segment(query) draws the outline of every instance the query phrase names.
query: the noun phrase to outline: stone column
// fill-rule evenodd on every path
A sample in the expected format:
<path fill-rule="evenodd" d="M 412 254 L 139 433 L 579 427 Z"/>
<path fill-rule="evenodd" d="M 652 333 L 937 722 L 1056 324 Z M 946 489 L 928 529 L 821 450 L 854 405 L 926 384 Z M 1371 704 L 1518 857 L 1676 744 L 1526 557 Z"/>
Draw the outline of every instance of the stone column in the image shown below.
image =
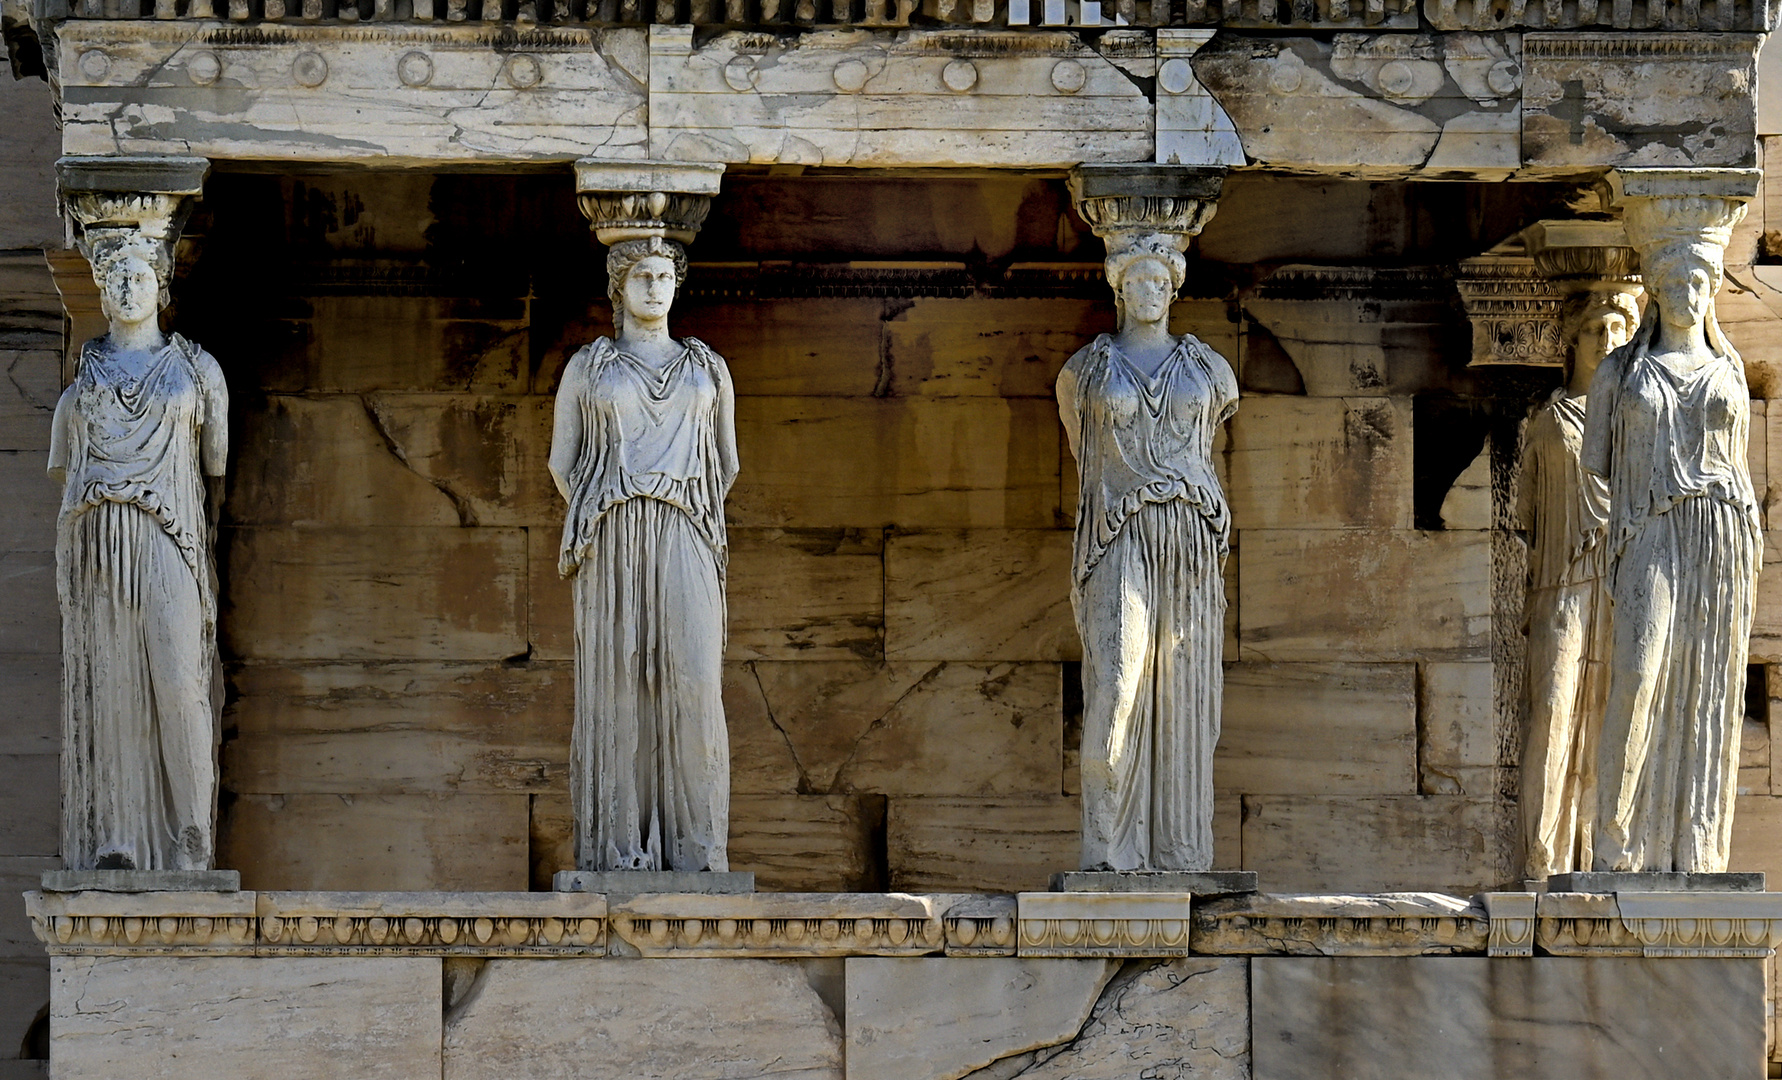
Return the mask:
<path fill-rule="evenodd" d="M 59 195 L 73 243 L 90 264 L 108 332 L 84 343 L 53 418 L 49 470 L 65 491 L 57 526 L 57 558 L 63 627 L 63 855 L 70 870 L 47 888 L 235 888 L 235 872 L 213 870 L 217 779 L 215 748 L 219 711 L 215 580 L 211 551 L 227 457 L 227 391 L 218 362 L 196 344 L 160 328 L 172 277 L 175 244 L 209 169 L 202 158 L 64 158 L 58 164 Z"/>
<path fill-rule="evenodd" d="M 558 388 L 549 466 L 567 511 L 558 567 L 574 583 L 576 700 L 570 779 L 576 870 L 558 873 L 557 889 L 609 893 L 753 891 L 753 874 L 728 872 L 729 756 L 721 689 L 726 547 L 724 501 L 737 473 L 733 388 L 725 361 L 697 339 L 672 339 L 667 318 L 687 268 L 684 246 L 699 231 L 724 172 L 722 165 L 660 162 L 620 163 L 584 160 L 575 167 L 579 203 L 598 239 L 610 247 L 606 268 L 616 333 L 588 344 L 570 359 Z"/>
<path fill-rule="evenodd" d="M 1060 415 L 1078 468 L 1081 493 L 1072 577 L 1074 608 L 1084 648 L 1083 826 L 1082 873 L 1064 875 L 1063 889 L 1190 893 L 1254 889 L 1254 875 L 1212 874 L 1212 759 L 1220 725 L 1225 600 L 1221 570 L 1230 542 L 1229 515 L 1209 451 L 1217 430 L 1237 409 L 1238 385 L 1228 362 L 1192 336 L 1169 333 L 1169 305 L 1186 276 L 1186 247 L 1214 213 L 1225 170 L 1205 167 L 1082 166 L 1072 172 L 1069 186 L 1078 211 L 1107 245 L 1105 268 L 1116 298 L 1117 326 L 1072 355 L 1057 380 Z"/>
<path fill-rule="evenodd" d="M 1630 344 L 1605 360 L 1591 384 L 1582 453 L 1584 469 L 1604 479 L 1608 490 L 1607 572 L 1614 592 L 1608 687 L 1598 761 L 1592 868 L 1596 871 L 1718 873 L 1726 871 L 1734 809 L 1748 646 L 1763 546 L 1761 512 L 1748 472 L 1749 387 L 1742 361 L 1719 329 L 1713 302 L 1722 281 L 1725 248 L 1758 187 L 1758 170 L 1625 169 L 1607 177 L 1611 204 L 1622 211 L 1629 240 L 1638 252 L 1649 304 Z"/>

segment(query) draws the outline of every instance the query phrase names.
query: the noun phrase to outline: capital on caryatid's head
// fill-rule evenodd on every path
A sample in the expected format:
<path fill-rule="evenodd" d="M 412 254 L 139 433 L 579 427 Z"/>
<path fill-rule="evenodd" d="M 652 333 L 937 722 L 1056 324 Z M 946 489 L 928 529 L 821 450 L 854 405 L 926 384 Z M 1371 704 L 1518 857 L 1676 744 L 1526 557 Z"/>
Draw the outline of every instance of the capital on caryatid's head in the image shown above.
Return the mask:
<path fill-rule="evenodd" d="M 160 285 L 162 307 L 172 275 L 175 244 L 203 188 L 209 169 L 209 160 L 197 157 L 64 157 L 57 161 L 58 196 L 76 247 L 92 266 L 97 279 L 108 263 L 123 254 L 139 255 L 153 267 Z"/>
<path fill-rule="evenodd" d="M 578 202 L 598 240 L 609 246 L 632 240 L 658 238 L 682 244 L 690 243 L 704 223 L 712 196 L 717 194 L 725 168 L 722 164 L 691 162 L 624 162 L 584 159 L 574 164 Z"/>
<path fill-rule="evenodd" d="M 1106 244 L 1108 255 L 1113 256 L 1138 248 L 1186 250 L 1190 242 L 1214 216 L 1227 169 L 1220 167 L 1133 164 L 1129 165 L 1080 165 L 1071 171 L 1068 183 L 1074 206 L 1081 217 Z"/>
<path fill-rule="evenodd" d="M 1713 248 L 1723 252 L 1746 211 L 1746 205 L 1755 198 L 1762 173 L 1757 169 L 1688 169 L 1631 168 L 1613 170 L 1606 176 L 1610 205 L 1622 211 L 1629 240 L 1647 266 L 1670 249 L 1681 247 Z"/>

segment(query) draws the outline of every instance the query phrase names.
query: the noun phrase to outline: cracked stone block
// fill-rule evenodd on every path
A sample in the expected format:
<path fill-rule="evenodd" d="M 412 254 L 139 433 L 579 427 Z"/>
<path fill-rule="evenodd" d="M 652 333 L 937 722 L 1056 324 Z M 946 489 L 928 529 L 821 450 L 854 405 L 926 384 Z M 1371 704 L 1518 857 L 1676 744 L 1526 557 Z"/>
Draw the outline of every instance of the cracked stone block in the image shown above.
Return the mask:
<path fill-rule="evenodd" d="M 722 1080 L 770 1075 L 778 1080 L 840 1080 L 843 1075 L 841 1023 L 818 987 L 831 964 L 759 959 L 565 959 L 541 965 L 534 961 L 495 959 L 486 963 L 444 1025 L 444 1077 L 448 1080 L 554 1080 L 594 1069 L 611 1078 L 675 1077 L 679 1080 Z"/>
<path fill-rule="evenodd" d="M 352 794 L 240 794 L 227 805 L 219 831 L 218 864 L 240 870 L 243 890 L 525 891 L 528 879 L 529 796 L 522 794 L 490 795 L 376 795 Z"/>
<path fill-rule="evenodd" d="M 1435 891 L 1466 897 L 1512 879 L 1511 859 L 1516 846 L 1515 805 L 1482 798 L 1451 796 L 1351 796 L 1257 795 L 1244 797 L 1242 836 L 1244 867 L 1262 873 L 1262 887 L 1270 892 L 1360 892 Z"/>
<path fill-rule="evenodd" d="M 1244 399 L 1230 426 L 1228 496 L 1235 528 L 1335 528 L 1357 526 L 1408 528 L 1412 525 L 1412 404 L 1405 398 L 1255 396 Z"/>
<path fill-rule="evenodd" d="M 1221 734 L 1215 753 L 1216 786 L 1221 793 L 1411 794 L 1417 792 L 1417 748 L 1416 671 L 1411 664 L 1274 664 L 1240 663 L 1227 665 Z"/>
<path fill-rule="evenodd" d="M 330 295 L 281 298 L 256 329 L 265 348 L 227 356 L 230 373 L 270 393 L 314 394 L 395 391 L 525 394 L 530 388 L 530 319 L 526 301 L 517 297 L 434 297 L 391 295 Z"/>
<path fill-rule="evenodd" d="M 1082 651 L 1069 599 L 1073 533 L 1066 530 L 964 530 L 897 534 L 886 539 L 884 579 L 886 653 L 892 660 L 961 660 L 1053 661 L 1078 659 Z"/>
<path fill-rule="evenodd" d="M 1001 1080 L 1019 1075 L 1024 1080 L 1124 1080 L 1131 1077 L 1191 1077 L 1209 1080 L 1251 1080 L 1251 1009 L 1248 961 L 1244 958 L 1196 958 L 1128 962 L 1103 991 L 1080 1032 L 1071 1040 L 1004 1060 L 967 1076 L 971 1080 Z"/>
<path fill-rule="evenodd" d="M 853 31 L 845 38 L 782 39 L 760 50 L 759 38 L 734 32 L 695 42 L 692 27 L 655 27 L 650 34 L 650 157 L 685 160 L 867 167 L 915 164 L 964 166 L 1067 165 L 1085 160 L 1145 161 L 1153 157 L 1153 107 L 1139 83 L 1073 34 L 1007 31 L 994 51 L 958 60 L 931 42 L 933 31 Z"/>
<path fill-rule="evenodd" d="M 48 655 L 59 656 L 61 648 L 60 615 L 56 591 L 54 554 L 50 551 L 20 552 L 0 551 L 0 595 L 7 596 L 7 603 L 0 606 L 0 654 Z"/>
<path fill-rule="evenodd" d="M 953 1080 L 1006 1058 L 1067 1043 L 1081 1032 L 1110 978 L 1119 970 L 1119 962 L 1098 959 L 958 958 L 889 958 L 851 957 L 846 960 L 848 1080 Z"/>
<path fill-rule="evenodd" d="M 971 396 L 1052 398 L 1058 372 L 1073 353 L 1113 324 L 1109 300 L 1055 297 L 1040 299 L 999 299 L 995 301 L 933 298 L 894 302 L 905 309 L 885 321 L 884 352 L 891 394 L 908 396 Z"/>
<path fill-rule="evenodd" d="M 225 656 L 260 659 L 505 659 L 526 653 L 526 532 L 514 528 L 330 528 L 236 528 L 223 531 L 221 641 Z"/>
<path fill-rule="evenodd" d="M 415 1077 L 440 1075 L 443 1014 L 441 960 L 428 958 L 356 957 L 305 958 L 60 956 L 52 959 L 51 1044 L 56 1076 L 62 1080 L 109 1080 L 121 1076 L 166 1080 L 221 1076 L 250 1080 L 333 1080 L 349 1062 L 351 1075 L 365 1077 Z"/>
<path fill-rule="evenodd" d="M 1759 1076 L 1765 1070 L 1764 963 L 1761 959 L 1515 957 L 1459 957 L 1257 957 L 1252 962 L 1255 1080 L 1297 1080 L 1310 1076 L 1338 1076 L 1355 1080 L 1397 1080 L 1418 1075 L 1466 1080 L 1520 1080 L 1531 1077 L 1565 1077 L 1574 1080 L 1667 1080 L 1679 1076 Z"/>
<path fill-rule="evenodd" d="M 47 450 L 54 408 L 60 392 L 60 356 L 53 349 L 20 349 L 0 348 L 0 448 L 11 450 Z M 53 488 L 45 476 L 43 484 Z"/>
<path fill-rule="evenodd" d="M 1051 664 L 924 662 L 867 663 L 756 661 L 752 666 L 762 692 L 768 721 L 787 743 L 799 775 L 797 790 L 804 793 L 857 792 L 905 796 L 997 796 L 1049 794 L 1058 790 L 1062 761 L 1062 717 L 1059 667 Z"/>
<path fill-rule="evenodd" d="M 886 830 L 891 888 L 908 891 L 970 891 L 1015 892 L 1047 889 L 1052 874 L 1079 866 L 1082 809 L 1073 796 L 1030 800 L 905 798 L 890 798 Z"/>
<path fill-rule="evenodd" d="M 1238 611 L 1241 659 L 1249 660 L 1341 661 L 1488 660 L 1490 641 L 1490 562 L 1488 533 L 1365 529 L 1331 530 L 1251 530 L 1243 532 Z"/>
<path fill-rule="evenodd" d="M 384 662 L 380 663 L 252 664 L 233 669 L 227 719 L 237 732 L 223 749 L 223 786 L 238 793 L 491 794 L 554 790 L 566 786 L 574 690 L 573 669 L 568 663 L 501 664 L 471 663 Z"/>
<path fill-rule="evenodd" d="M 1497 792 L 1498 752 L 1493 712 L 1493 671 L 1490 662 L 1469 663 L 1423 663 L 1418 686 L 1418 756 L 1421 794 L 1491 796 Z"/>
<path fill-rule="evenodd" d="M 1062 432 L 1053 401 L 1035 398 L 884 398 L 738 397 L 736 411 L 739 452 L 743 467 L 726 505 L 732 527 L 939 527 L 1054 528 L 1060 505 L 1059 467 Z"/>

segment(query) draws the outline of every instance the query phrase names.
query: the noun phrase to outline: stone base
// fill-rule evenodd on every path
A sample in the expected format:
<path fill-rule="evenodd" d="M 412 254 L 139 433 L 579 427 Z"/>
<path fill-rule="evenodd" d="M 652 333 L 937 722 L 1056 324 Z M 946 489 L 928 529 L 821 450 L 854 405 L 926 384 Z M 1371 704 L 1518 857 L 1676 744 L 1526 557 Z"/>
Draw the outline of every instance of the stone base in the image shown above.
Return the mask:
<path fill-rule="evenodd" d="M 63 892 L 68 893 L 88 891 L 123 893 L 171 892 L 240 892 L 240 873 L 234 870 L 179 871 L 175 870 L 59 870 L 43 873 L 40 886 L 44 892 Z"/>
<path fill-rule="evenodd" d="M 1200 872 L 1178 871 L 1075 871 L 1054 874 L 1051 879 L 1051 892 L 1151 893 L 1155 892 L 1186 893 L 1197 896 L 1238 895 L 1258 892 L 1258 876 L 1254 871 L 1218 871 Z"/>
<path fill-rule="evenodd" d="M 602 893 L 612 897 L 630 897 L 648 894 L 667 893 L 717 895 L 755 893 L 755 875 L 751 872 L 587 871 L 557 871 L 553 881 L 553 890 L 559 892 Z"/>
<path fill-rule="evenodd" d="M 1545 891 L 1557 893 L 1684 892 L 1765 892 L 1766 876 L 1761 872 L 1729 873 L 1633 872 L 1575 872 L 1551 876 L 1547 883 Z"/>

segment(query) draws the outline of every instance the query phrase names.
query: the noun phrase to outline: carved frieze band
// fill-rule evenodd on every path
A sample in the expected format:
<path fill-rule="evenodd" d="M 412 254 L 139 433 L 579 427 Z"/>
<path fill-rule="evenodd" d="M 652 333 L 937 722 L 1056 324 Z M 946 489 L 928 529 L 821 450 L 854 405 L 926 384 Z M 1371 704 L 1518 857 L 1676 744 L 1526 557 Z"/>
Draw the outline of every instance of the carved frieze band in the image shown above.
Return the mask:
<path fill-rule="evenodd" d="M 1559 366 L 1564 363 L 1565 355 L 1560 326 L 1563 297 L 1557 284 L 1544 275 L 1531 257 L 1485 255 L 1463 261 L 1455 285 L 1473 328 L 1473 365 L 1504 364 Z"/>
<path fill-rule="evenodd" d="M 51 955 L 783 957 L 841 956 L 1008 955 L 1043 957 L 1155 957 L 1197 955 L 1398 956 L 1413 955 L 1723 957 L 1762 957 L 1782 942 L 1782 895 L 1763 893 L 1482 894 L 1470 901 L 1434 894 L 1248 896 L 1207 899 L 1193 905 L 1188 894 L 1037 893 L 974 897 L 888 894 L 647 895 L 611 904 L 599 893 L 31 893 L 25 899 L 34 935 Z"/>

